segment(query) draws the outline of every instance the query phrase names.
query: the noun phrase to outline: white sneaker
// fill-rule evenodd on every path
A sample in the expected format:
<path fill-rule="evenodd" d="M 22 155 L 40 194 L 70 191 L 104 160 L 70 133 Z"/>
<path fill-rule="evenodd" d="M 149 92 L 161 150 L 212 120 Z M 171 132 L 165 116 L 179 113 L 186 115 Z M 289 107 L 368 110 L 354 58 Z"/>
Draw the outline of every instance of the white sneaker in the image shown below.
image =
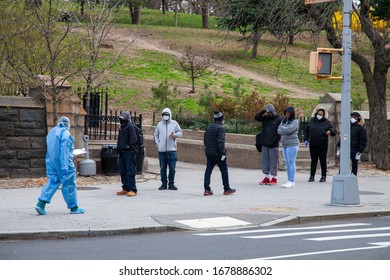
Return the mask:
<path fill-rule="evenodd" d="M 280 186 L 282 186 L 282 187 L 286 188 L 290 188 L 295 186 L 295 183 L 290 181 L 288 181 Z"/>

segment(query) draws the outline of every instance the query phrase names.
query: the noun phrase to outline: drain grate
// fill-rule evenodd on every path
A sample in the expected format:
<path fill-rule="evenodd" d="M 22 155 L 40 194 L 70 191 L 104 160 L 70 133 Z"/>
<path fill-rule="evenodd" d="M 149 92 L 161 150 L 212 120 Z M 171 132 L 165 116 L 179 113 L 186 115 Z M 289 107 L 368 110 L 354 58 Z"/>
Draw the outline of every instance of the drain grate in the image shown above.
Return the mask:
<path fill-rule="evenodd" d="M 97 190 L 101 188 L 96 187 L 92 187 L 80 186 L 82 187 L 77 187 L 77 190 Z"/>
<path fill-rule="evenodd" d="M 384 193 L 377 192 L 367 191 L 359 191 L 359 194 L 362 195 L 384 195 Z"/>

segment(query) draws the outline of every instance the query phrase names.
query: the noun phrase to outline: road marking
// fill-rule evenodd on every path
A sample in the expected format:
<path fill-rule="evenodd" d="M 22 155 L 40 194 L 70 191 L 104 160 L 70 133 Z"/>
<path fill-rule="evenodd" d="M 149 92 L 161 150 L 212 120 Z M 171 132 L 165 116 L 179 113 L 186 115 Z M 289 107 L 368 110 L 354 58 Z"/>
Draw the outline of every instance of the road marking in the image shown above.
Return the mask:
<path fill-rule="evenodd" d="M 336 233 L 351 232 L 375 231 L 379 231 L 390 230 L 390 227 L 382 227 L 378 228 L 372 228 L 354 229 L 338 230 L 318 231 L 298 232 L 289 233 L 277 234 L 266 235 L 258 236 L 243 236 L 240 238 L 254 239 L 258 239 L 275 238 L 293 236 L 305 235 L 322 234 Z M 308 240 L 310 239 L 305 239 Z"/>
<path fill-rule="evenodd" d="M 214 218 L 197 219 L 181 220 L 176 220 L 175 222 L 183 224 L 191 227 L 200 229 L 211 228 L 216 228 L 221 227 L 219 228 L 227 227 L 244 226 L 251 225 L 251 223 L 236 219 L 229 217 L 218 217 Z"/>
<path fill-rule="evenodd" d="M 374 246 L 366 247 L 360 247 L 345 249 L 332 250 L 324 251 L 310 252 L 306 253 L 294 254 L 277 256 L 254 259 L 251 260 L 268 260 L 277 259 L 288 258 L 306 256 L 315 255 L 326 254 L 342 252 L 365 250 L 380 249 L 387 248 L 390 246 L 389 242 L 383 242 L 383 244 L 383 245 Z M 376 243 L 378 244 L 382 244 L 382 243 Z M 374 244 L 376 244 L 375 243 L 371 243 Z"/>
<path fill-rule="evenodd" d="M 341 240 L 348 239 L 367 238 L 382 237 L 386 237 L 390 236 L 390 233 L 380 233 L 376 234 L 367 234 L 353 235 L 349 235 L 333 236 L 329 237 L 313 238 L 305 239 L 303 240 L 318 241 L 326 241 Z"/>
<path fill-rule="evenodd" d="M 322 229 L 337 228 L 348 227 L 365 226 L 372 225 L 368 223 L 352 223 L 350 224 L 340 224 L 336 225 L 318 226 L 311 227 L 289 228 L 284 228 L 264 229 L 256 230 L 234 231 L 227 232 L 207 233 L 195 233 L 192 235 L 207 236 L 230 235 L 249 234 L 253 233 L 272 232 L 284 231 L 303 230 Z"/>

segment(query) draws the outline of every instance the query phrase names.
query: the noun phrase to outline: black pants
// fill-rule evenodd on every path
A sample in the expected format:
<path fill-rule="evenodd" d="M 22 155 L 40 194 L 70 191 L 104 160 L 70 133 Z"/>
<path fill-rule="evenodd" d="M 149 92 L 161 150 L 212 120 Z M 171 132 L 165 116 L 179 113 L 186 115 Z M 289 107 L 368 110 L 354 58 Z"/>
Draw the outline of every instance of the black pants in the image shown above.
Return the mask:
<path fill-rule="evenodd" d="M 310 175 L 313 176 L 315 175 L 317 167 L 318 159 L 320 160 L 321 170 L 321 176 L 326 176 L 327 170 L 327 159 L 326 161 L 327 156 L 328 144 L 326 143 L 327 144 L 315 145 L 311 145 L 309 146 L 311 159 L 311 166 Z"/>
<path fill-rule="evenodd" d="M 207 164 L 204 179 L 204 189 L 208 191 L 210 191 L 211 190 L 210 185 L 211 176 L 213 169 L 217 164 L 219 168 L 221 173 L 224 190 L 228 190 L 230 189 L 229 184 L 228 171 L 227 162 L 227 158 L 223 161 L 221 161 L 221 157 L 220 155 L 217 155 L 213 156 L 207 156 Z"/>
<path fill-rule="evenodd" d="M 350 157 L 352 164 L 351 173 L 355 175 L 356 176 L 357 176 L 358 168 L 358 160 L 356 160 L 356 157 L 355 159 L 357 152 L 358 154 L 358 150 L 354 148 L 351 148 L 350 153 Z"/>

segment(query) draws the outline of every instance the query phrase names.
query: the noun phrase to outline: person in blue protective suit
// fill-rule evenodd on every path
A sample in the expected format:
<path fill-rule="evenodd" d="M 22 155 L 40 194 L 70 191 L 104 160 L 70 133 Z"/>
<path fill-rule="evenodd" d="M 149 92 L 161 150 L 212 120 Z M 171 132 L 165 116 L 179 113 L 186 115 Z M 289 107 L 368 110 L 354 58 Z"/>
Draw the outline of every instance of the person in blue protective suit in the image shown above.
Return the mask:
<path fill-rule="evenodd" d="M 78 204 L 76 192 L 76 169 L 73 160 L 74 140 L 69 132 L 70 126 L 70 120 L 64 116 L 59 119 L 57 126 L 50 130 L 46 138 L 47 149 L 46 158 L 46 170 L 48 181 L 43 188 L 37 204 L 35 208 L 39 215 L 46 215 L 45 207 L 47 203 L 50 203 L 51 199 L 62 183 L 62 194 L 64 199 L 71 214 L 84 214 L 85 210 L 82 208 L 78 207 Z"/>

